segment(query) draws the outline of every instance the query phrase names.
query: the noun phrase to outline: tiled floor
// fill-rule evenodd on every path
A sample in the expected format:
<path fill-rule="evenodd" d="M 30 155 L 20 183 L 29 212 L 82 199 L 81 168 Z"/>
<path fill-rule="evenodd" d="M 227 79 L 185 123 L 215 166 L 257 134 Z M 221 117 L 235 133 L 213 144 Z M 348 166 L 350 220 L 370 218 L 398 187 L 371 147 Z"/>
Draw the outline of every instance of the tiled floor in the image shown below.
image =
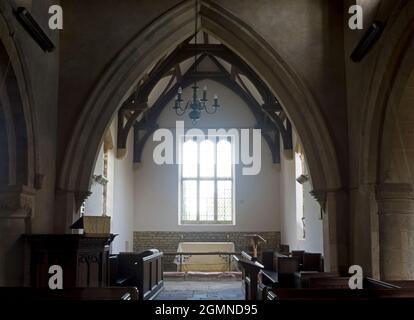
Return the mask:
<path fill-rule="evenodd" d="M 179 280 L 166 280 L 164 286 L 164 290 L 157 296 L 156 300 L 244 300 L 244 294 L 242 290 L 242 284 L 241 280 L 202 280 L 198 281 L 181 279 Z"/>

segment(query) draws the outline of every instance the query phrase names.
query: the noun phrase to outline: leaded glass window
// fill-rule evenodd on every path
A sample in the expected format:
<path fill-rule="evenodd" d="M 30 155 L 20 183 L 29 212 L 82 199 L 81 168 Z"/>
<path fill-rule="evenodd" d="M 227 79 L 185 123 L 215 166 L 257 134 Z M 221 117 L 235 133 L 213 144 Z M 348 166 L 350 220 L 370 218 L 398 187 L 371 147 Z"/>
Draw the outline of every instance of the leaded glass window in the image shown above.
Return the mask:
<path fill-rule="evenodd" d="M 185 137 L 182 142 L 181 154 L 180 177 L 180 220 L 182 224 L 232 224 L 234 212 L 234 176 L 233 147 L 230 137 L 225 137 L 217 136 L 202 140 L 192 137 Z"/>

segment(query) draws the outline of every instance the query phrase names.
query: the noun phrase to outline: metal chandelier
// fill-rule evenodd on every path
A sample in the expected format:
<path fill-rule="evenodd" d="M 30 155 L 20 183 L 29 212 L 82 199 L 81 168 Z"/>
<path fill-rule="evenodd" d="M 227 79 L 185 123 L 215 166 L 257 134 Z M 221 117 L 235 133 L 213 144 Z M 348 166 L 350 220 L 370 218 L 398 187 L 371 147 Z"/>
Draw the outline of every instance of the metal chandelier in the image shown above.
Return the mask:
<path fill-rule="evenodd" d="M 182 87 L 179 87 L 173 108 L 178 116 L 183 116 L 190 108 L 189 117 L 195 125 L 199 120 L 203 111 L 204 111 L 208 114 L 212 114 L 216 113 L 219 107 L 217 94 L 214 95 L 212 108 L 210 110 L 207 104 L 208 103 L 207 94 L 207 89 L 206 85 L 203 89 L 202 99 L 198 97 L 198 88 L 197 81 L 196 79 L 192 87 L 193 91 L 193 95 L 192 100 L 188 101 L 183 107 L 182 105 L 183 101 L 182 96 Z M 194 67 L 194 72 L 197 73 L 197 42 L 198 20 L 198 0 L 195 0 L 195 23 L 194 38 L 195 44 Z"/>

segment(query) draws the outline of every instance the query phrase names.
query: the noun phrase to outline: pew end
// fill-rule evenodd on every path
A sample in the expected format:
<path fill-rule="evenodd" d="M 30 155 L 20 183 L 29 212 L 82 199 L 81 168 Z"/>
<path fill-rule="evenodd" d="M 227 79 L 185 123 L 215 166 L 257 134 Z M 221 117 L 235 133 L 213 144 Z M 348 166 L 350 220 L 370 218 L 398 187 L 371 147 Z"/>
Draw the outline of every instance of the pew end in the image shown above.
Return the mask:
<path fill-rule="evenodd" d="M 112 286 L 135 286 L 138 288 L 140 300 L 151 300 L 155 298 L 163 288 L 164 284 L 162 262 L 163 253 L 158 251 L 157 249 L 151 249 L 138 253 L 132 253 L 126 252 L 115 255 L 110 258 L 111 277 L 110 281 Z"/>

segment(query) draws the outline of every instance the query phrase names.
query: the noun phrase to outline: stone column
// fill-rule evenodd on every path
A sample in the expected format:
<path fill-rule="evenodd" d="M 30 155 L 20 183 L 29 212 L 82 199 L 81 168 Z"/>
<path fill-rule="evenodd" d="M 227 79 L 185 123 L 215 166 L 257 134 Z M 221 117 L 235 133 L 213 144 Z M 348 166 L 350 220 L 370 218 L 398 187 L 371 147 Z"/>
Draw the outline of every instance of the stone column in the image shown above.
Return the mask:
<path fill-rule="evenodd" d="M 362 184 L 350 191 L 350 212 L 351 218 L 350 251 L 350 263 L 360 265 L 363 269 L 364 276 L 372 277 L 376 279 L 380 279 L 379 255 L 379 238 L 378 215 L 378 208 L 376 196 L 376 185 L 372 184 Z"/>
<path fill-rule="evenodd" d="M 377 186 L 377 196 L 379 216 L 380 264 L 381 280 L 414 280 L 414 198 L 413 185 L 401 183 L 388 183 Z"/>
<path fill-rule="evenodd" d="M 323 229 L 323 238 L 325 267 L 325 271 L 347 271 L 349 264 L 349 217 L 348 210 L 349 204 L 347 191 L 340 189 L 326 191 L 322 190 L 317 191 L 315 190 L 311 192 L 311 193 L 319 203 L 322 209 Z"/>
<path fill-rule="evenodd" d="M 23 186 L 1 186 L 0 189 L 0 286 L 22 286 L 26 277 L 24 273 L 27 266 L 23 264 L 27 261 L 24 257 L 25 252 L 22 234 L 31 232 L 31 220 L 34 216 L 35 200 L 36 195 L 33 189 Z"/>

